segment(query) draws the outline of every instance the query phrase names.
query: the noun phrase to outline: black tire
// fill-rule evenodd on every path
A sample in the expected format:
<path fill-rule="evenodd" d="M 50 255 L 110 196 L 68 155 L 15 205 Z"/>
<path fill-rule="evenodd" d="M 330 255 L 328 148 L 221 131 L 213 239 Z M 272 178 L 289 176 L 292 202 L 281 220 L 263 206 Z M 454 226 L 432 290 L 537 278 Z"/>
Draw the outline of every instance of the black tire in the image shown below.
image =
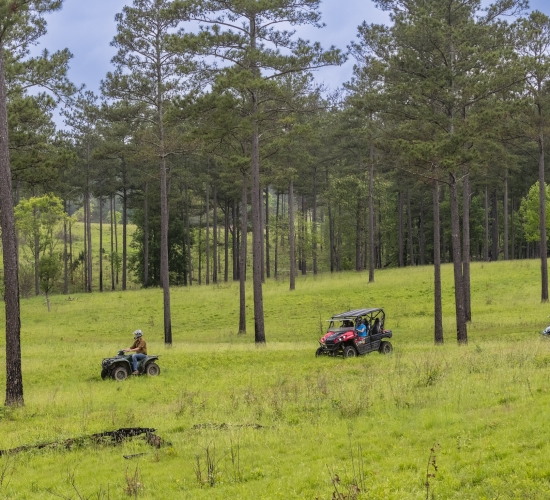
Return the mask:
<path fill-rule="evenodd" d="M 315 353 L 315 357 L 318 357 L 323 355 L 324 353 L 323 354 L 323 350 L 320 346 L 316 351 Z"/>
<path fill-rule="evenodd" d="M 146 368 L 145 372 L 146 372 L 148 376 L 156 376 L 160 374 L 160 368 L 156 363 L 152 362 L 146 366 Z"/>
<path fill-rule="evenodd" d="M 104 381 L 109 375 L 109 372 L 105 369 L 102 369 L 101 373 L 101 377 Z"/>
<path fill-rule="evenodd" d="M 129 374 L 127 368 L 123 366 L 118 366 L 112 370 L 112 378 L 115 380 L 121 381 L 125 380 L 128 376 Z"/>
<path fill-rule="evenodd" d="M 382 354 L 388 354 L 392 353 L 393 349 L 393 347 L 391 343 L 386 341 L 382 341 L 379 348 L 379 352 Z"/>
<path fill-rule="evenodd" d="M 353 346 L 349 345 L 347 346 L 345 346 L 343 350 L 343 357 L 346 358 L 350 358 L 357 357 L 358 355 L 356 350 Z"/>

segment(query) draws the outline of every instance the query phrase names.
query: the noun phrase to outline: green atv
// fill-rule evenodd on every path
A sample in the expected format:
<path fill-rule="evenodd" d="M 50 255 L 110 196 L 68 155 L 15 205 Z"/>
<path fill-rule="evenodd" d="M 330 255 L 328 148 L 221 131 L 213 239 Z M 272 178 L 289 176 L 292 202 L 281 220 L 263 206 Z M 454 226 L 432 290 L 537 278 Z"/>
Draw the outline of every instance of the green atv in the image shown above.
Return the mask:
<path fill-rule="evenodd" d="M 123 351 L 119 351 L 117 356 L 103 359 L 102 364 L 101 377 L 104 379 L 111 377 L 116 380 L 123 381 L 133 372 L 132 365 L 132 354 L 127 354 Z M 156 376 L 160 374 L 160 368 L 156 362 L 158 359 L 158 355 L 146 355 L 146 357 L 138 361 L 138 375 Z"/>

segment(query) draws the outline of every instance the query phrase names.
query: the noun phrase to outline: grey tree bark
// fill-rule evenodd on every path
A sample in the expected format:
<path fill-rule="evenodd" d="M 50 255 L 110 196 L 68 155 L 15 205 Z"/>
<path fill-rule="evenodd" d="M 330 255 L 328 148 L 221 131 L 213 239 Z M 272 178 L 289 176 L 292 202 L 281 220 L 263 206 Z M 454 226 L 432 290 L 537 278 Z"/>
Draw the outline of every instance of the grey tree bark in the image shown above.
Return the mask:
<path fill-rule="evenodd" d="M 3 254 L 4 276 L 4 287 L 6 346 L 6 394 L 5 405 L 10 406 L 24 405 L 22 369 L 21 362 L 21 340 L 20 303 L 18 273 L 18 264 L 17 241 L 12 193 L 12 184 L 9 151 L 7 101 L 4 62 L 3 56 L 4 48 L 0 42 L 0 220 Z"/>

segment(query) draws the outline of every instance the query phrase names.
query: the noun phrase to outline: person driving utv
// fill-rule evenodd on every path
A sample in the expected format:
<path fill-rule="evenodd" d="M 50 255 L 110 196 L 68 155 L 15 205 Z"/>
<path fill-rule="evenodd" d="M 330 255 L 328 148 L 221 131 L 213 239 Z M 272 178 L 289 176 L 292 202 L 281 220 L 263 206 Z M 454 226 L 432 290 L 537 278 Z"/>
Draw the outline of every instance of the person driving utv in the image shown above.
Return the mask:
<path fill-rule="evenodd" d="M 132 355 L 132 359 L 133 375 L 138 375 L 138 363 L 141 359 L 145 358 L 147 354 L 147 350 L 146 343 L 142 336 L 142 331 L 138 329 L 133 332 L 134 338 L 134 342 L 131 347 L 123 350 L 125 352 L 135 352 Z"/>

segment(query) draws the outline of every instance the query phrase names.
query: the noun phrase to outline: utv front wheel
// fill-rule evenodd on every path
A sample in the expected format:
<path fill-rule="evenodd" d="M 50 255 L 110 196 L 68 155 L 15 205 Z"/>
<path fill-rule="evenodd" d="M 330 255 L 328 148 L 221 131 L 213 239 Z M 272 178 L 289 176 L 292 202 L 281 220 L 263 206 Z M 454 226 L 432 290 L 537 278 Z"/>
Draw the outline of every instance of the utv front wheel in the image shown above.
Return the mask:
<path fill-rule="evenodd" d="M 156 376 L 160 374 L 160 368 L 156 363 L 152 362 L 148 364 L 146 368 L 146 372 L 148 376 Z"/>
<path fill-rule="evenodd" d="M 343 357 L 346 358 L 350 358 L 355 357 L 357 356 L 357 352 L 354 347 L 350 345 L 351 346 L 346 346 L 343 351 Z"/>
<path fill-rule="evenodd" d="M 316 351 L 315 353 L 315 357 L 318 357 L 322 355 L 323 354 L 323 350 L 320 346 Z"/>
<path fill-rule="evenodd" d="M 101 377 L 104 381 L 109 375 L 109 374 L 107 370 L 106 369 L 102 369 L 101 373 Z"/>
<path fill-rule="evenodd" d="M 393 351 L 393 347 L 391 343 L 386 341 L 382 341 L 379 348 L 379 352 L 382 354 L 389 354 Z"/>
<path fill-rule="evenodd" d="M 128 377 L 128 373 L 127 369 L 123 366 L 118 366 L 112 371 L 112 375 L 113 379 L 120 381 L 124 380 Z"/>

